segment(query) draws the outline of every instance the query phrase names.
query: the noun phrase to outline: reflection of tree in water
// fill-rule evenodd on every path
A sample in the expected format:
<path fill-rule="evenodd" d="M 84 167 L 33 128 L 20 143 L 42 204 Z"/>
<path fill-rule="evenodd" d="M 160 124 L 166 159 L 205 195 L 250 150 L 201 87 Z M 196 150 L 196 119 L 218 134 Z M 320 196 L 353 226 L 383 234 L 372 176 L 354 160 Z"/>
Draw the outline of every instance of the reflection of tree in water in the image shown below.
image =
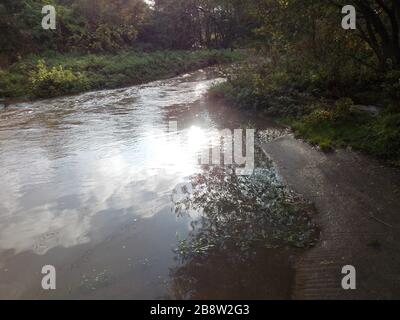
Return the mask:
<path fill-rule="evenodd" d="M 187 239 L 180 240 L 177 252 L 183 264 L 172 272 L 173 280 L 172 291 L 176 298 L 285 298 L 289 290 L 292 271 L 289 261 L 289 256 L 296 252 L 295 248 L 307 248 L 315 243 L 317 236 L 317 229 L 310 217 L 313 208 L 301 198 L 283 185 L 271 166 L 264 168 L 257 168 L 252 176 L 236 176 L 230 169 L 218 167 L 207 168 L 200 174 L 190 177 L 190 183 L 175 191 L 176 198 L 180 194 L 180 199 L 175 201 L 177 214 L 189 214 L 194 211 L 201 212 L 200 217 L 192 222 L 192 230 Z"/>

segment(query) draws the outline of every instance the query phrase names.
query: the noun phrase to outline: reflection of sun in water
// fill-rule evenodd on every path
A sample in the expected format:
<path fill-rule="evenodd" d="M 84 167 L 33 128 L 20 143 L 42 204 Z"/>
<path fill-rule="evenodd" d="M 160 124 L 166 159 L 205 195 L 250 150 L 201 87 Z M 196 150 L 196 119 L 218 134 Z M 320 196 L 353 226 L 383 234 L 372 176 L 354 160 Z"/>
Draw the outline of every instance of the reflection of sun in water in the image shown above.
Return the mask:
<path fill-rule="evenodd" d="M 203 155 L 204 152 L 210 151 L 210 146 L 214 146 L 218 141 L 218 131 L 210 129 L 205 129 L 195 125 L 178 132 L 169 133 L 162 130 L 154 130 L 148 131 L 140 141 L 141 147 L 139 148 L 140 152 L 135 151 L 128 156 L 116 150 L 114 155 L 101 160 L 98 166 L 99 173 L 105 176 L 114 178 L 124 176 L 127 178 L 131 176 L 137 179 L 146 179 L 155 175 L 162 174 L 169 174 L 181 176 L 186 176 L 195 173 L 199 168 L 199 160 Z"/>
<path fill-rule="evenodd" d="M 198 165 L 198 156 L 207 143 L 207 138 L 206 133 L 201 127 L 193 126 L 188 129 L 177 133 L 167 134 L 160 132 L 152 132 L 147 136 L 145 145 L 147 146 L 146 159 L 146 165 L 147 169 L 160 169 L 169 173 L 178 172 L 187 175 L 194 173 L 197 169 Z"/>
<path fill-rule="evenodd" d="M 206 136 L 204 130 L 201 128 L 196 126 L 192 126 L 188 131 L 188 147 L 196 152 L 197 152 L 203 147 L 206 142 Z"/>

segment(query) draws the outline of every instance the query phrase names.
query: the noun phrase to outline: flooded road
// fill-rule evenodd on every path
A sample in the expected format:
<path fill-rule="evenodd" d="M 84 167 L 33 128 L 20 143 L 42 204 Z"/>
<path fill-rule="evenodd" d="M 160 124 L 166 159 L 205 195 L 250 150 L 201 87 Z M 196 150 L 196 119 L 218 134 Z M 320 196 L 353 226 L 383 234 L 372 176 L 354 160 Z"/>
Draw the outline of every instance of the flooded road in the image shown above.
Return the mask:
<path fill-rule="evenodd" d="M 173 190 L 201 170 L 197 157 L 207 145 L 209 131 L 214 128 L 237 128 L 247 119 L 222 107 L 208 105 L 203 95 L 212 84 L 223 81 L 214 70 L 206 70 L 171 79 L 123 89 L 87 93 L 82 95 L 14 105 L 0 111 L 0 298 L 42 299 L 47 298 L 86 299 L 101 298 L 146 299 L 203 298 L 246 298 L 285 297 L 289 294 L 291 271 L 288 261 L 279 256 L 279 273 L 264 252 L 256 252 L 245 263 L 239 253 L 231 253 L 225 257 L 220 255 L 201 262 L 207 266 L 199 271 L 199 261 L 192 261 L 183 267 L 174 250 L 177 246 L 178 239 L 185 238 L 191 230 L 191 217 L 184 215 L 177 216 L 172 198 Z M 45 291 L 41 286 L 43 265 L 54 265 L 57 271 L 57 290 Z M 281 287 L 277 290 L 259 283 L 265 283 L 265 271 L 268 267 L 271 271 L 269 277 Z M 178 139 L 171 129 L 173 122 L 177 123 Z M 197 277 L 196 281 L 186 281 L 183 274 Z"/>

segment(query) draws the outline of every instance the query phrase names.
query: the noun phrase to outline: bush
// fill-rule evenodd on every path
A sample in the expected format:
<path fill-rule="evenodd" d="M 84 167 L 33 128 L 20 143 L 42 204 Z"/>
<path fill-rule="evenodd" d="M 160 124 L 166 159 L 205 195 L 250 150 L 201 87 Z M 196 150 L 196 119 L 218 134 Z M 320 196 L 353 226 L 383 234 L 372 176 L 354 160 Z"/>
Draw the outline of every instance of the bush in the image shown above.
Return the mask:
<path fill-rule="evenodd" d="M 397 111 L 400 111 L 400 70 L 392 70 L 385 75 L 385 79 L 381 87 L 383 92 L 385 96 L 389 97 L 391 100 L 396 102 Z"/>
<path fill-rule="evenodd" d="M 314 104 L 310 107 L 313 111 L 308 115 L 303 118 L 303 121 L 309 125 L 318 125 L 322 123 L 332 123 L 349 120 L 353 114 L 353 108 L 352 108 L 354 104 L 352 100 L 348 98 L 342 98 L 335 102 L 335 103 L 331 108 L 329 105 L 321 103 Z"/>
<path fill-rule="evenodd" d="M 46 66 L 43 60 L 40 60 L 37 65 L 36 70 L 31 72 L 30 83 L 31 84 L 30 88 L 32 96 L 40 98 L 47 97 L 52 97 L 67 94 L 72 94 L 88 90 L 90 88 L 88 80 L 86 76 L 79 72 L 75 73 L 69 69 L 65 69 L 61 66 L 57 66 L 50 68 Z"/>
<path fill-rule="evenodd" d="M 313 107 L 314 109 L 311 114 L 305 117 L 304 118 L 304 122 L 310 125 L 316 125 L 322 122 L 329 122 L 333 120 L 334 119 L 334 115 L 332 111 L 327 110 L 325 106 L 315 105 Z"/>
<path fill-rule="evenodd" d="M 27 93 L 23 84 L 24 80 L 24 76 L 20 73 L 11 73 L 7 71 L 3 70 L 0 70 L 0 98 L 9 97 L 10 95 L 17 94 L 18 96 L 22 96 L 27 95 Z"/>
<path fill-rule="evenodd" d="M 113 54 L 83 54 L 75 53 L 61 54 L 53 52 L 49 52 L 39 57 L 35 55 L 31 55 L 3 70 L 0 69 L 0 96 L 10 98 L 27 96 L 29 92 L 32 97 L 43 98 L 81 92 L 91 89 L 108 89 L 139 84 L 151 81 L 174 76 L 216 64 L 231 63 L 242 59 L 244 54 L 228 50 L 198 50 L 196 51 L 169 51 L 146 53 L 134 51 L 123 51 Z"/>
<path fill-rule="evenodd" d="M 400 164 L 400 114 L 391 112 L 385 113 L 376 117 L 360 112 L 353 112 L 341 118 L 337 118 L 334 111 L 328 111 L 325 109 L 317 108 L 308 116 L 290 122 L 297 135 L 318 146 L 324 151 L 329 151 L 335 147 L 341 147 L 350 146 L 355 149 L 378 158 L 385 160 L 397 166 Z M 349 102 L 342 102 L 337 103 L 340 111 L 342 107 L 347 113 Z"/>
<path fill-rule="evenodd" d="M 223 98 L 230 103 L 243 109 L 260 111 L 272 116 L 298 116 L 306 113 L 306 107 L 311 99 L 308 93 L 302 93 L 288 81 L 289 76 L 284 70 L 271 70 L 271 72 L 267 72 L 268 68 L 262 63 L 256 65 L 252 64 L 242 66 L 239 70 L 235 70 L 228 78 L 228 82 L 211 89 L 211 97 Z"/>
<path fill-rule="evenodd" d="M 400 161 L 400 114 L 396 113 L 397 114 L 384 114 L 378 118 L 367 127 L 368 130 L 365 138 L 360 146 L 360 148 L 375 156 L 392 161 Z"/>
<path fill-rule="evenodd" d="M 342 98 L 337 101 L 336 101 L 333 113 L 334 119 L 336 121 L 345 120 L 349 118 L 351 116 L 352 112 L 352 108 L 354 104 L 353 100 L 349 98 Z"/>

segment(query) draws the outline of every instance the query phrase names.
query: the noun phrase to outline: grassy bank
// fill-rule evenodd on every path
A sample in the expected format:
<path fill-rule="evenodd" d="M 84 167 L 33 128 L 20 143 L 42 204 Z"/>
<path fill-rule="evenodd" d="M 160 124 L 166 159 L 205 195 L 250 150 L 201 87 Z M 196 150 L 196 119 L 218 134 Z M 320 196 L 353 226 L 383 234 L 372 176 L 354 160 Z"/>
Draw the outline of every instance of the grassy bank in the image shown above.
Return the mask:
<path fill-rule="evenodd" d="M 384 160 L 396 166 L 400 166 L 400 113 L 392 112 L 385 110 L 379 116 L 374 116 L 359 110 L 351 104 L 351 99 L 348 103 L 348 109 L 343 113 L 338 112 L 338 105 L 344 102 L 339 101 L 332 107 L 328 108 L 324 106 L 316 108 L 311 114 L 297 119 L 291 118 L 285 120 L 290 124 L 295 131 L 296 135 L 310 142 L 311 144 L 318 145 L 323 151 L 328 152 L 337 148 L 341 148 L 350 146 L 354 149 Z"/>
<path fill-rule="evenodd" d="M 243 64 L 241 70 L 231 70 L 227 82 L 212 88 L 209 94 L 211 98 L 222 99 L 239 108 L 275 118 L 293 128 L 297 136 L 302 138 L 328 152 L 336 148 L 349 147 L 396 165 L 400 165 L 400 109 L 399 84 L 400 72 L 392 71 L 385 74 L 372 74 L 368 69 L 360 70 L 346 70 L 342 76 L 335 78 L 325 70 L 312 65 L 280 64 L 273 65 L 263 58 L 258 60 Z M 371 105 L 375 105 L 380 111 L 379 115 L 373 115 L 361 110 L 360 105 Z"/>
<path fill-rule="evenodd" d="M 172 76 L 217 64 L 230 63 L 241 58 L 241 53 L 226 50 L 200 50 L 196 51 L 167 51 L 147 53 L 132 51 L 125 51 L 114 54 L 69 54 L 49 53 L 39 56 L 32 55 L 5 69 L 0 69 L 0 98 L 43 98 L 78 93 L 90 90 L 109 89 L 142 83 Z"/>

